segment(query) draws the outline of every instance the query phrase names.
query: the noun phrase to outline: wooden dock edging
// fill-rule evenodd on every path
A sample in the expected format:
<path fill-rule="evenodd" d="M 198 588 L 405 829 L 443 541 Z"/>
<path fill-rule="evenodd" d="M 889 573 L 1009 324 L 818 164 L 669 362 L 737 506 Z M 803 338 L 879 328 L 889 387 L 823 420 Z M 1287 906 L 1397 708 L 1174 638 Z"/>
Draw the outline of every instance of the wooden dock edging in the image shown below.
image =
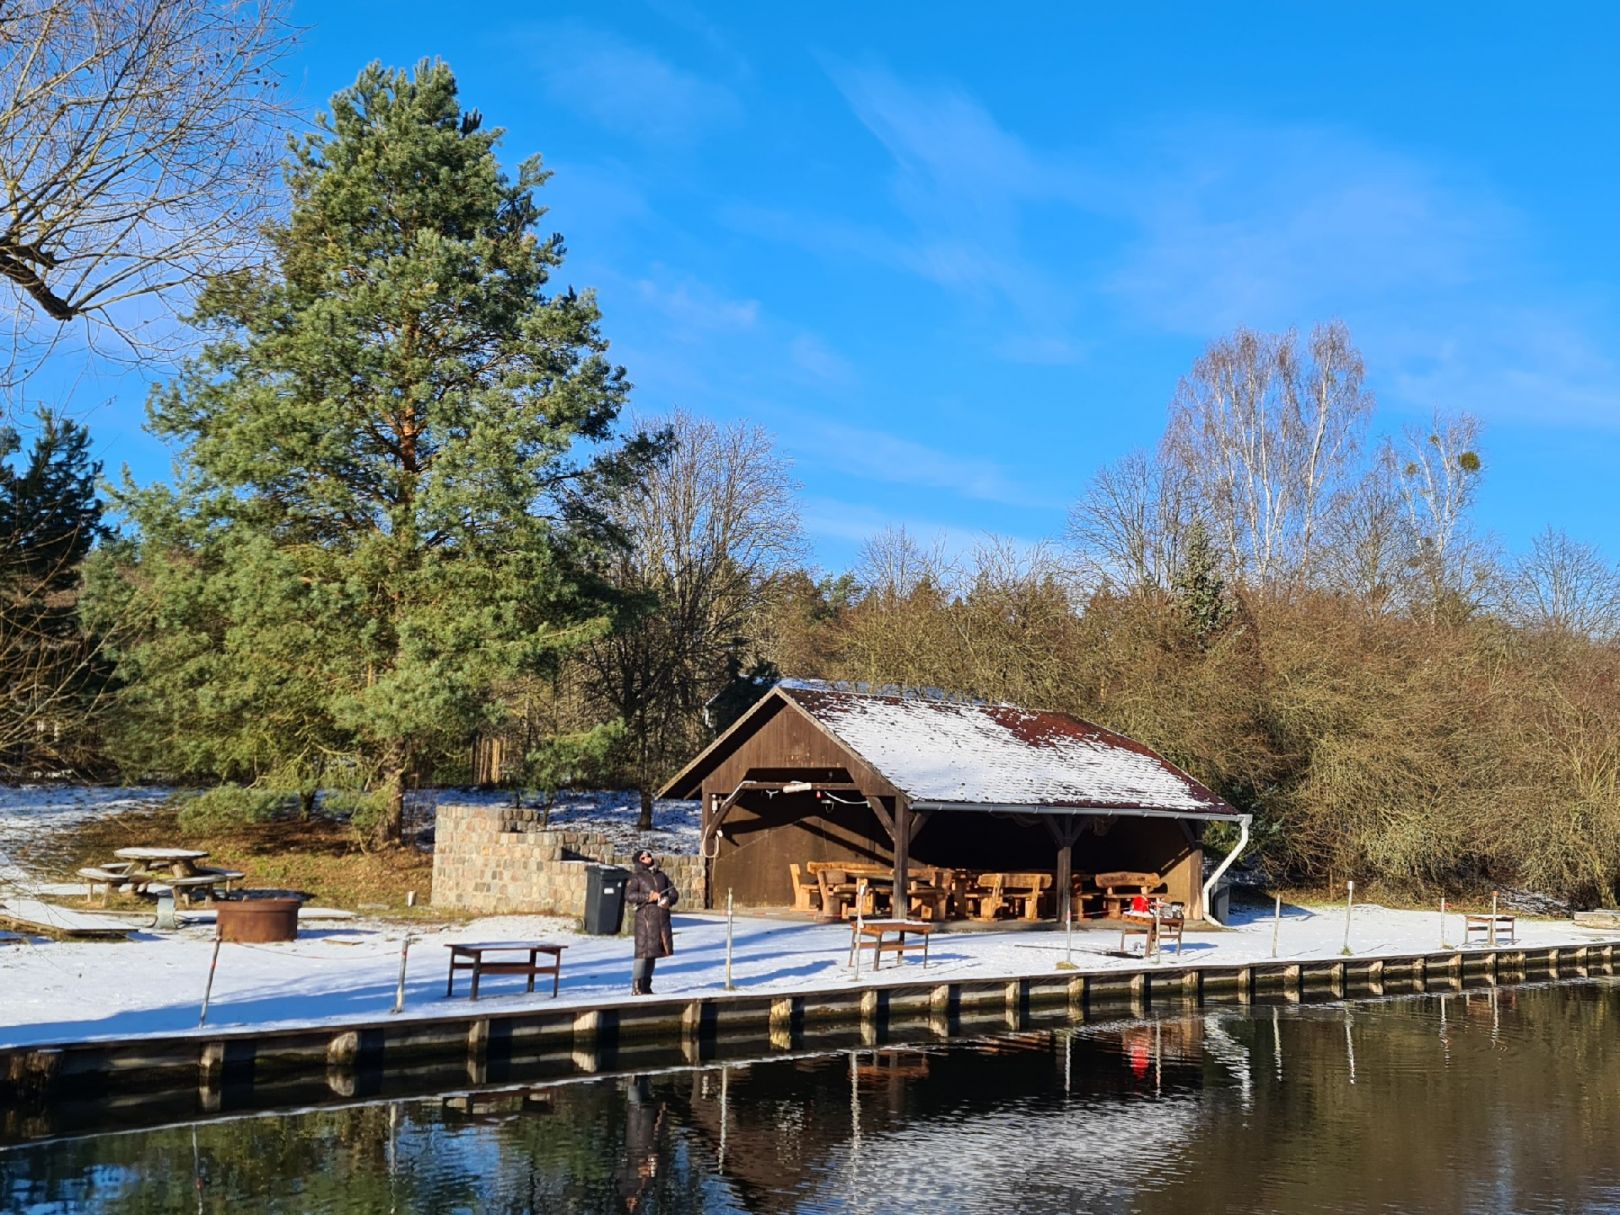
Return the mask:
<path fill-rule="evenodd" d="M 1051 971 L 1008 977 L 953 977 L 911 965 L 863 984 L 793 992 L 724 992 L 615 1001 L 589 1006 L 538 1004 L 518 1009 L 487 1010 L 471 1004 L 452 1014 L 294 1028 L 205 1031 L 118 1040 L 49 1043 L 0 1049 L 0 1103 L 46 1105 L 58 1099 L 93 1099 L 116 1105 L 120 1094 L 198 1093 L 206 1110 L 212 1094 L 318 1082 L 346 1098 L 380 1087 L 379 1077 L 465 1068 L 467 1083 L 480 1084 L 515 1060 L 564 1057 L 582 1075 L 613 1067 L 621 1053 L 676 1052 L 690 1064 L 713 1058 L 716 1043 L 755 1044 L 782 1051 L 798 1049 L 808 1036 L 848 1033 L 858 1044 L 879 1045 L 893 1026 L 923 1027 L 940 1037 L 990 1027 L 1021 1030 L 1032 1016 L 1142 1015 L 1152 1008 L 1245 1005 L 1259 999 L 1289 1002 L 1416 993 L 1615 974 L 1617 939 L 1578 945 L 1473 949 L 1372 957 L 1285 959 L 1216 965 L 1162 963 L 1109 971 Z"/>

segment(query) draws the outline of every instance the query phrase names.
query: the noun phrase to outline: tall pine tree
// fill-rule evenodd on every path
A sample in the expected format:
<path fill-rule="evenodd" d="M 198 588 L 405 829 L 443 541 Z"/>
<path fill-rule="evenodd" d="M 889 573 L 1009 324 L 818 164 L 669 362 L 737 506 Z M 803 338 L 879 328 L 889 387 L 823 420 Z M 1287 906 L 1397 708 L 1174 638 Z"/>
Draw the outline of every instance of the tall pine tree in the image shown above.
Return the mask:
<path fill-rule="evenodd" d="M 211 340 L 149 407 L 151 430 L 178 446 L 179 484 L 122 494 L 140 539 L 127 586 L 144 602 L 153 625 L 125 651 L 128 755 L 158 765 L 259 780 L 353 765 L 385 800 L 383 832 L 397 836 L 408 774 L 438 749 L 459 745 L 488 717 L 494 684 L 549 664 L 607 626 L 605 594 L 580 573 L 590 547 L 610 540 L 595 498 L 626 480 L 648 445 L 614 443 L 612 427 L 629 390 L 623 371 L 608 362 L 593 296 L 548 287 L 566 252 L 560 235 L 540 236 L 537 192 L 548 176 L 534 157 L 509 180 L 495 158 L 500 134 L 460 107 L 455 79 L 444 63 L 424 62 L 412 74 L 368 66 L 291 156 L 291 218 L 271 231 L 271 268 L 217 280 L 203 295 L 196 320 Z"/>

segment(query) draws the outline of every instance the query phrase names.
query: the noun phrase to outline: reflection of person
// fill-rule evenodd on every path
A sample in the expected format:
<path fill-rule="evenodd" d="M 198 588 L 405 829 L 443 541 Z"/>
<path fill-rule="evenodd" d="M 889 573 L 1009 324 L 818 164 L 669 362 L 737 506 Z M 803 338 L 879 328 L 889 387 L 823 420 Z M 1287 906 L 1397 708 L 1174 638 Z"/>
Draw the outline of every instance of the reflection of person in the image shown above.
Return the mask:
<path fill-rule="evenodd" d="M 628 1212 L 638 1210 L 657 1176 L 660 1132 L 664 1114 L 664 1104 L 656 1099 L 650 1081 L 646 1076 L 639 1075 L 632 1078 L 628 1086 L 625 1134 L 625 1159 L 620 1175 L 620 1192 Z"/>
<path fill-rule="evenodd" d="M 632 993 L 638 995 L 651 994 L 651 982 L 656 959 L 673 954 L 670 908 L 678 901 L 678 892 L 669 877 L 658 867 L 650 850 L 642 849 L 637 855 L 633 873 L 626 886 L 626 899 L 635 909 L 634 932 L 634 956 Z"/>

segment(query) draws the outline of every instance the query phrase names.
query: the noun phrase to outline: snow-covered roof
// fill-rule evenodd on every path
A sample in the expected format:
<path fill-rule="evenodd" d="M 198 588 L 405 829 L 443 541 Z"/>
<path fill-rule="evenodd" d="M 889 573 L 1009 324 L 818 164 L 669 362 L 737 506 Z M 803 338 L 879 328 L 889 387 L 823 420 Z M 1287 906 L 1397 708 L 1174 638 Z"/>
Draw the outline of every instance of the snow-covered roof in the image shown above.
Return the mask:
<path fill-rule="evenodd" d="M 669 793 L 690 787 L 748 735 L 748 722 L 792 704 L 917 806 L 1112 811 L 1210 817 L 1236 814 L 1231 807 L 1174 765 L 1137 741 L 1064 713 L 1026 711 L 1013 706 L 856 692 L 833 686 L 783 682 L 669 785 Z"/>

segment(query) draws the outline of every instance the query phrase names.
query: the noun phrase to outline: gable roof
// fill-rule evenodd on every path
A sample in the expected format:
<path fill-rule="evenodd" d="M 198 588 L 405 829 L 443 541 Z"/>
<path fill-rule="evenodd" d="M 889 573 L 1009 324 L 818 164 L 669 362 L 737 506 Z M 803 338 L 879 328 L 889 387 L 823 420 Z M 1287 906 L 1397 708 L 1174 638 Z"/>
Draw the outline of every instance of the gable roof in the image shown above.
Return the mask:
<path fill-rule="evenodd" d="M 1025 711 L 1016 707 L 854 692 L 834 687 L 781 683 L 665 787 L 665 795 L 690 796 L 705 776 L 769 717 L 787 707 L 799 711 L 919 807 L 1153 813 L 1205 818 L 1235 816 L 1236 812 L 1204 786 L 1142 744 L 1110 730 L 1062 713 Z"/>

